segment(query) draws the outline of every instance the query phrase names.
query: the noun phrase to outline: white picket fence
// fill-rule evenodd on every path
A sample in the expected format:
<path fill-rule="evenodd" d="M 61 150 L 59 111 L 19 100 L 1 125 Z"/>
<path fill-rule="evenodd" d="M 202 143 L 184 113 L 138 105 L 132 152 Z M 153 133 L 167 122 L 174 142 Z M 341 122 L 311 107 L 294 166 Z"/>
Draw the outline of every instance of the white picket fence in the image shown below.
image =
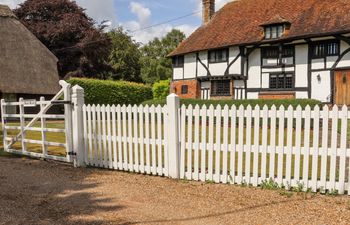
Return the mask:
<path fill-rule="evenodd" d="M 72 87 L 65 85 L 65 101 L 57 101 L 62 91 L 51 101 L 41 101 L 35 103 L 41 106 L 39 115 L 26 115 L 23 111 L 23 100 L 17 103 L 9 103 L 2 100 L 2 119 L 5 151 L 14 153 L 70 162 L 74 162 L 75 166 L 90 166 L 162 176 L 166 176 L 176 179 L 185 179 L 199 181 L 212 181 L 218 183 L 243 184 L 257 186 L 270 179 L 277 183 L 286 187 L 303 186 L 304 190 L 338 191 L 341 195 L 346 192 L 350 195 L 350 153 L 348 137 L 348 121 L 350 114 L 347 107 L 340 108 L 324 106 L 321 110 L 317 105 L 313 110 L 309 107 L 286 108 L 251 107 L 191 106 L 180 106 L 179 99 L 175 94 L 168 96 L 166 106 L 126 106 L 84 105 L 84 90 L 78 86 Z M 65 132 L 67 141 L 58 145 L 66 146 L 67 156 L 59 158 L 47 154 L 47 146 L 57 144 L 46 140 L 46 132 Z M 65 104 L 65 115 L 54 116 L 65 120 L 65 129 L 50 129 L 45 126 L 45 119 L 53 117 L 45 114 L 50 105 L 58 103 Z M 42 144 L 42 153 L 33 154 L 26 149 L 26 143 L 33 143 L 26 135 L 26 131 L 42 131 L 42 140 L 34 143 Z M 6 114 L 6 108 L 14 105 L 20 106 L 20 113 L 15 115 Z M 9 117 L 20 117 L 20 126 L 15 127 L 6 122 Z M 7 129 L 21 130 L 16 136 L 11 138 L 7 136 Z M 22 150 L 14 150 L 10 148 L 16 141 L 21 142 Z M 40 120 L 42 125 L 38 128 L 32 126 L 36 120 Z M 30 123 L 24 123 L 27 117 L 34 118 Z"/>
<path fill-rule="evenodd" d="M 88 165 L 93 166 L 157 175 L 168 176 L 168 164 L 167 145 L 167 136 L 165 130 L 167 130 L 167 107 L 129 106 L 106 106 L 84 105 L 83 109 L 84 115 L 84 137 L 86 149 L 85 160 Z"/>
<path fill-rule="evenodd" d="M 326 105 L 322 110 L 317 106 L 312 111 L 310 107 L 293 109 L 291 106 L 287 109 L 272 107 L 272 109 L 255 107 L 216 107 L 183 106 L 179 109 L 179 103 L 176 96 L 169 96 L 167 106 L 98 106 L 84 105 L 83 109 L 84 131 L 84 140 L 86 148 L 85 160 L 88 165 L 113 169 L 192 180 L 211 181 L 218 183 L 244 184 L 256 186 L 271 178 L 277 183 L 286 187 L 303 186 L 305 190 L 337 191 L 342 194 L 346 191 L 350 193 L 350 184 L 349 180 L 350 168 L 350 152 L 347 141 L 347 133 L 349 113 L 345 105 L 340 112 L 336 106 L 330 110 Z"/>

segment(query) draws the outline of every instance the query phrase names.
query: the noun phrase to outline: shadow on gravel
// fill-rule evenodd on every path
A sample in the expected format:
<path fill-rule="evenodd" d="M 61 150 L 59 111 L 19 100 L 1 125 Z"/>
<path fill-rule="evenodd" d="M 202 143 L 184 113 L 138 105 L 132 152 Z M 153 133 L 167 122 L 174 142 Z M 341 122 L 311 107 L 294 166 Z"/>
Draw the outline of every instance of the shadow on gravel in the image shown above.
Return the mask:
<path fill-rule="evenodd" d="M 247 212 L 251 210 L 267 207 L 274 205 L 275 206 L 279 204 L 302 201 L 311 200 L 311 198 L 309 199 L 287 199 L 282 201 L 272 202 L 274 203 L 263 204 L 247 207 L 240 209 L 230 211 L 226 211 L 221 213 L 216 213 L 199 216 L 184 218 L 177 218 L 165 220 L 142 221 L 126 223 L 126 225 L 143 224 L 157 224 L 168 223 L 173 222 L 171 223 L 178 222 L 188 222 L 192 221 L 192 222 L 196 221 L 197 222 L 203 219 L 215 218 L 219 218 L 223 216 L 237 214 Z"/>
<path fill-rule="evenodd" d="M 100 221 L 93 220 L 89 220 L 90 215 L 101 211 L 105 212 L 112 211 L 114 212 L 125 208 L 121 205 L 113 205 L 110 199 L 103 198 L 92 190 L 100 184 L 89 182 L 87 176 L 92 173 L 87 169 L 76 169 L 71 166 L 55 162 L 45 162 L 38 160 L 14 157 L 9 157 L 1 152 L 0 161 L 0 224 L 9 224 L 13 225 L 20 224 L 39 224 L 92 224 L 96 225 L 110 223 L 107 219 L 102 217 Z M 112 222 L 119 223 L 117 220 Z"/>

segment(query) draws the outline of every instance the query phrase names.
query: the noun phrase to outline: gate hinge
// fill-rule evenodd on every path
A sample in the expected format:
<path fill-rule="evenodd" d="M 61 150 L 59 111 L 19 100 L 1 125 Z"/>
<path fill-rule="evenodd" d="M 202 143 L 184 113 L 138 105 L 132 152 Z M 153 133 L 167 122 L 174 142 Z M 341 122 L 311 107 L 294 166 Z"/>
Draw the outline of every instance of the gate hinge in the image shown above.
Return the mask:
<path fill-rule="evenodd" d="M 76 156 L 78 154 L 75 152 L 71 152 L 73 151 L 67 153 L 69 154 L 67 155 L 72 156 Z"/>

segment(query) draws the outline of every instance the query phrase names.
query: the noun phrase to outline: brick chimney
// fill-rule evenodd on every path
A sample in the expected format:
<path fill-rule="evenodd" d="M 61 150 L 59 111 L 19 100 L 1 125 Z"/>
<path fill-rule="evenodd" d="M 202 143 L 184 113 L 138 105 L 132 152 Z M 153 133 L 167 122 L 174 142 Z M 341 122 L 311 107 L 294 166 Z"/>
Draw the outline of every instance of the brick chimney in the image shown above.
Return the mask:
<path fill-rule="evenodd" d="M 207 24 L 211 19 L 213 16 L 215 12 L 215 0 L 202 0 L 203 6 L 203 16 L 202 21 L 203 19 L 203 24 Z"/>

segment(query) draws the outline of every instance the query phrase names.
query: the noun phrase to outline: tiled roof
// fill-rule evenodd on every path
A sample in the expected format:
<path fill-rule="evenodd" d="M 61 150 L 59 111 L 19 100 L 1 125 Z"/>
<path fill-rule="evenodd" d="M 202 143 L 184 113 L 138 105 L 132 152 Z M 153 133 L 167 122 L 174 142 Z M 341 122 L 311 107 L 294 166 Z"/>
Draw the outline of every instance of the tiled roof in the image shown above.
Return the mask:
<path fill-rule="evenodd" d="M 281 40 L 314 37 L 338 33 L 343 33 L 350 32 L 350 0 L 238 0 L 226 4 L 222 9 L 217 12 L 209 23 L 200 27 L 187 39 L 180 44 L 176 50 L 172 52 L 169 56 L 177 55 L 204 50 L 230 46 L 257 44 L 263 42 L 263 29 L 261 25 L 268 24 L 277 18 L 291 24 L 290 30 L 279 39 Z"/>

